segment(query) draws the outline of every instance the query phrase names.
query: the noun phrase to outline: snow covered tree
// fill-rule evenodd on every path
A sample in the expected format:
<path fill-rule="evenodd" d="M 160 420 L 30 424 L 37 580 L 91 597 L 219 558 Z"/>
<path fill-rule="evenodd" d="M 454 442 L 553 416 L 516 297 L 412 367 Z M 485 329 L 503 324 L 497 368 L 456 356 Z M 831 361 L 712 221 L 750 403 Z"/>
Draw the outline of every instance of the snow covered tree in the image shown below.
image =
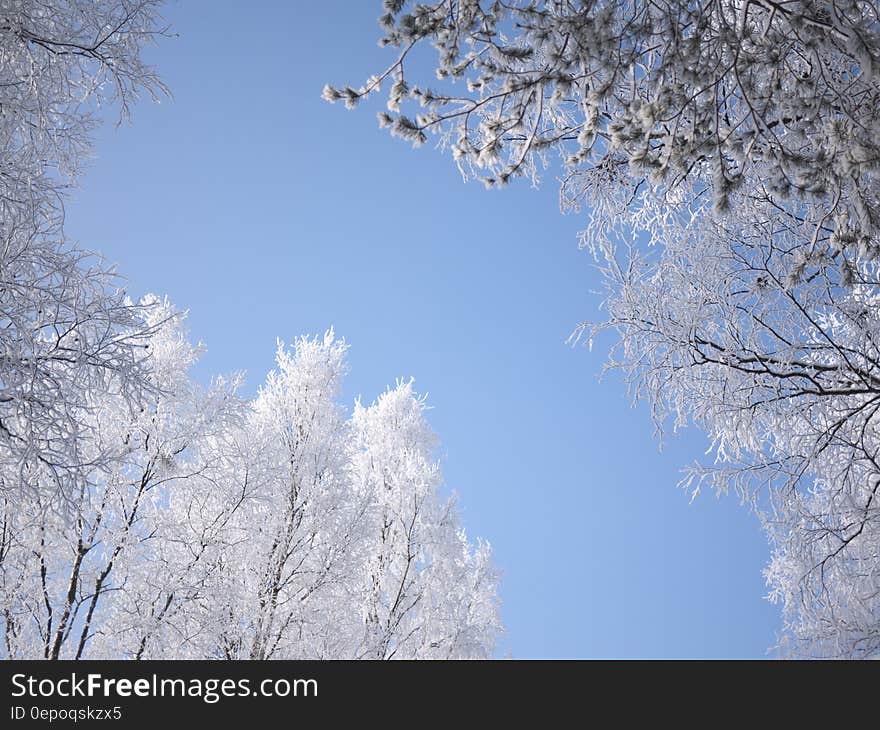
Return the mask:
<path fill-rule="evenodd" d="M 877 551 L 880 522 L 876 495 L 880 478 L 876 419 L 880 383 L 878 367 L 877 263 L 861 262 L 841 271 L 820 243 L 809 258 L 802 243 L 812 229 L 808 222 L 786 229 L 757 211 L 718 218 L 707 201 L 703 210 L 670 211 L 666 202 L 646 196 L 637 210 L 599 221 L 589 229 L 584 239 L 595 247 L 608 288 L 606 323 L 585 326 L 579 333 L 590 338 L 609 327 L 620 335 L 610 363 L 626 372 L 635 397 L 650 401 L 658 428 L 696 423 L 712 438 L 715 465 L 690 467 L 682 484 L 696 491 L 707 482 L 723 493 L 732 489 L 760 513 L 775 551 L 767 573 L 772 598 L 783 600 L 786 619 L 785 649 L 807 656 L 870 656 L 880 651 L 880 556 Z M 634 229 L 650 236 L 648 241 L 631 241 Z"/>
<path fill-rule="evenodd" d="M 491 655 L 494 637 L 499 630 L 495 592 L 496 575 L 487 544 L 470 545 L 458 521 L 453 500 L 439 501 L 437 491 L 442 482 L 438 464 L 431 458 L 437 442 L 424 418 L 425 401 L 414 393 L 412 381 L 406 381 L 387 391 L 369 408 L 357 404 L 353 418 L 357 444 L 354 471 L 359 490 L 371 496 L 366 549 L 367 564 L 362 572 L 360 603 L 365 620 L 354 656 L 368 658 L 482 658 Z"/>
<path fill-rule="evenodd" d="M 94 256 L 67 243 L 63 231 L 63 196 L 88 152 L 90 134 L 104 105 L 115 104 L 124 117 L 139 92 L 160 93 L 164 88 L 140 57 L 143 45 L 162 32 L 154 0 L 63 0 L 47 3 L 7 0 L 0 2 L 0 264 L 0 495 L 10 501 L 26 490 L 56 491 L 76 501 L 77 483 L 92 466 L 76 449 L 91 394 L 114 386 L 135 411 L 147 393 L 148 376 L 143 348 L 151 332 L 134 325 L 145 325 L 142 307 L 127 301 L 112 273 Z M 87 460 L 104 458 L 92 452 Z"/>
<path fill-rule="evenodd" d="M 785 3 L 751 0 L 640 2 L 636 0 L 446 0 L 422 4 L 388 0 L 381 18 L 382 44 L 397 49 L 391 65 L 360 87 L 325 88 L 324 98 L 351 106 L 384 87 L 388 109 L 379 114 L 381 126 L 419 146 L 434 132 L 466 176 L 476 175 L 493 187 L 522 175 L 535 181 L 556 152 L 563 168 L 562 207 L 590 213 L 582 244 L 596 256 L 608 287 L 606 322 L 579 326 L 574 339 L 610 328 L 620 336 L 610 364 L 626 370 L 635 396 L 650 399 L 659 428 L 694 422 L 712 437 L 717 463 L 689 471 L 684 483 L 695 489 L 709 481 L 721 492 L 733 488 L 761 514 L 775 550 L 767 574 L 773 597 L 785 603 L 785 648 L 809 656 L 871 656 L 880 653 L 880 517 L 876 406 L 880 392 L 877 321 L 880 200 L 877 177 L 880 143 L 880 30 L 877 2 L 857 0 L 801 0 Z M 437 49 L 436 81 L 413 77 L 424 65 L 417 55 L 428 44 Z"/>
<path fill-rule="evenodd" d="M 672 186 L 690 174 L 706 179 L 722 209 L 728 193 L 755 176 L 765 182 L 764 200 L 793 195 L 822 200 L 830 217 L 848 215 L 859 236 L 871 236 L 878 222 L 870 204 L 879 151 L 876 72 L 880 59 L 880 35 L 876 3 L 859 0 L 777 2 L 750 0 L 640 2 L 636 0 L 442 0 L 432 3 L 385 0 L 381 44 L 399 49 L 392 64 L 360 87 L 325 88 L 324 98 L 352 105 L 386 87 L 389 107 L 379 120 L 394 133 L 420 145 L 433 131 L 453 152 L 463 170 L 477 173 L 492 185 L 519 175 L 537 176 L 549 150 L 558 150 L 571 172 L 599 167 L 628 168 L 627 183 Z M 437 52 L 435 89 L 424 79 L 409 77 L 411 55 L 430 43 Z M 425 111 L 415 116 L 403 115 L 406 103 L 419 104 Z"/>
<path fill-rule="evenodd" d="M 189 595 L 168 605 L 179 605 L 173 635 L 137 656 L 246 659 L 305 658 L 317 659 L 484 658 L 491 656 L 500 627 L 496 594 L 497 576 L 487 544 L 471 545 L 459 527 L 453 503 L 439 500 L 440 472 L 431 455 L 436 442 L 423 418 L 424 401 L 413 393 L 411 383 L 401 383 L 368 408 L 357 405 L 350 420 L 335 399 L 346 371 L 346 345 L 330 331 L 322 338 L 298 338 L 291 351 L 278 344 L 277 370 L 271 373 L 240 427 L 226 436 L 221 478 L 208 480 L 198 474 L 169 503 L 184 528 L 161 558 L 182 550 L 185 559 L 171 558 L 175 569 L 160 571 L 176 584 L 205 586 L 206 575 L 214 583 L 197 593 L 166 589 L 166 595 Z M 209 557 L 196 564 L 192 546 L 208 544 Z"/>
<path fill-rule="evenodd" d="M 375 483 L 360 471 L 363 430 L 357 430 L 335 399 L 345 370 L 345 344 L 332 336 L 298 340 L 292 352 L 279 346 L 278 368 L 252 403 L 238 397 L 239 376 L 200 387 L 188 372 L 201 350 L 187 340 L 182 315 L 156 296 L 130 302 L 100 258 L 66 242 L 63 199 L 90 147 L 90 134 L 109 104 L 125 119 L 138 94 L 161 95 L 165 88 L 140 56 L 144 45 L 163 33 L 158 0 L 0 0 L 0 607 L 3 630 L 0 655 L 10 658 L 204 658 L 490 656 L 497 631 L 496 578 L 485 544 L 472 548 L 456 524 L 453 508 L 437 509 L 439 473 L 423 443 L 399 441 L 397 449 L 418 451 L 426 480 L 406 481 L 403 461 L 389 464 L 389 479 L 400 480 L 397 497 L 416 499 L 407 542 L 392 545 L 380 537 L 377 514 L 392 515 Z M 391 602 L 378 641 L 368 609 Z M 406 607 L 385 595 L 395 584 L 406 597 Z M 384 550 L 387 567 L 375 568 L 376 556 Z M 422 403 L 408 389 L 405 393 L 421 413 Z"/>
<path fill-rule="evenodd" d="M 222 431 L 235 417 L 241 404 L 234 396 L 234 383 L 219 382 L 204 392 L 186 375 L 199 351 L 188 343 L 181 329 L 182 320 L 165 301 L 144 301 L 145 329 L 156 333 L 145 344 L 149 354 L 152 401 L 135 413 L 110 376 L 105 392 L 90 391 L 87 405 L 77 414 L 78 432 L 69 435 L 68 448 L 86 456 L 64 495 L 34 489 L 3 502 L 0 542 L 0 584 L 5 626 L 5 653 L 12 658 L 79 658 L 90 653 L 91 644 L 108 642 L 109 613 L 117 614 L 116 623 L 135 621 L 127 612 L 150 607 L 151 576 L 157 567 L 150 553 L 154 543 L 170 537 L 166 507 L 169 492 L 186 479 L 211 473 L 213 466 L 194 448 L 197 443 Z M 130 595 L 148 594 L 142 605 L 130 606 Z"/>
<path fill-rule="evenodd" d="M 343 410 L 335 399 L 345 373 L 345 344 L 329 333 L 322 339 L 299 338 L 292 354 L 279 343 L 276 357 L 278 369 L 270 374 L 256 401 L 246 426 L 249 445 L 247 468 L 252 487 L 251 496 L 230 526 L 244 536 L 224 559 L 223 571 L 229 586 L 226 621 L 218 622 L 213 651 L 217 657 L 252 659 L 305 657 L 318 658 L 338 656 L 350 621 L 357 618 L 346 613 L 348 583 L 356 569 L 356 552 L 369 497 L 352 489 L 349 476 L 350 436 Z"/>
<path fill-rule="evenodd" d="M 63 511 L 38 491 L 3 507 L 0 535 L 0 592 L 4 614 L 3 654 L 15 658 L 187 658 L 268 659 L 279 658 L 483 658 L 491 656 L 500 627 L 496 592 L 497 578 L 488 544 L 470 544 L 458 522 L 453 501 L 440 499 L 441 473 L 432 456 L 436 441 L 423 418 L 425 403 L 405 381 L 367 408 L 357 405 L 350 419 L 336 399 L 346 369 L 346 344 L 329 332 L 322 338 L 299 338 L 290 351 L 279 344 L 276 367 L 253 402 L 236 396 L 239 379 L 217 380 L 205 390 L 187 374 L 200 352 L 186 338 L 181 318 L 166 301 L 150 301 L 149 316 L 162 324 L 148 343 L 155 396 L 151 406 L 133 415 L 114 391 L 93 403 L 90 434 L 117 450 L 112 471 L 97 463 L 80 487 L 76 500 Z"/>

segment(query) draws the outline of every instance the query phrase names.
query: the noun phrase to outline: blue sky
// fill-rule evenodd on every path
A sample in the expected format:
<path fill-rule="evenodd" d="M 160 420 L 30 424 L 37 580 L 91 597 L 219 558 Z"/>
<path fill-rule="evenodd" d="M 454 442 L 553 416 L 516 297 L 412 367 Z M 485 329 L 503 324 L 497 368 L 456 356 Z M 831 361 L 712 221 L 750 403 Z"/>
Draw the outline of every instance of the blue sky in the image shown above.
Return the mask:
<path fill-rule="evenodd" d="M 371 400 L 398 377 L 413 376 L 433 406 L 429 419 L 443 442 L 441 455 L 447 482 L 458 494 L 468 532 L 491 540 L 504 575 L 501 594 L 506 627 L 498 654 L 519 657 L 762 657 L 775 640 L 779 610 L 767 602 L 761 572 L 769 551 L 755 519 L 731 497 L 719 499 L 706 492 L 693 503 L 676 487 L 681 466 L 703 456 L 707 441 L 696 432 L 676 435 L 659 451 L 646 408 L 631 408 L 619 377 L 598 380 L 608 342 L 590 352 L 564 344 L 578 320 L 599 318 L 598 279 L 588 254 L 577 249 L 576 233 L 586 220 L 559 214 L 556 183 L 551 176 L 537 192 L 521 182 L 501 191 L 485 191 L 479 183 L 464 184 L 451 160 L 428 145 L 417 151 L 376 127 L 381 100 L 350 113 L 320 100 L 323 83 L 358 84 L 389 59 L 377 46 L 380 0 L 252 3 L 192 0 L 169 5 L 166 16 L 178 35 L 148 52 L 174 93 L 174 101 L 136 106 L 132 126 L 106 126 L 97 134 L 97 155 L 68 208 L 68 235 L 117 263 L 132 293 L 160 292 L 190 311 L 191 334 L 209 347 L 198 375 L 246 370 L 251 393 L 272 366 L 275 338 L 322 332 L 331 325 L 351 344 L 351 367 L 344 398 Z"/>

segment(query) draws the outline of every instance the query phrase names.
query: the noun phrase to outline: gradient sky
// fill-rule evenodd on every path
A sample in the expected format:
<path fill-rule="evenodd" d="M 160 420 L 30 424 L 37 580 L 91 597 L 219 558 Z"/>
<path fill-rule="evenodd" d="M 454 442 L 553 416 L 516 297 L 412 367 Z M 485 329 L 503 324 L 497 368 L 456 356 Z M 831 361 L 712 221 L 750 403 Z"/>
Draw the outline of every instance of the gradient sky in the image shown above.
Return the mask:
<path fill-rule="evenodd" d="M 344 398 L 371 400 L 398 377 L 413 376 L 434 407 L 428 416 L 443 443 L 441 455 L 448 485 L 458 493 L 467 531 L 491 540 L 502 575 L 503 620 L 508 628 L 497 653 L 517 657 L 762 657 L 775 640 L 780 612 L 766 600 L 762 572 L 769 550 L 754 518 L 732 498 L 705 493 L 694 502 L 676 486 L 681 466 L 703 457 L 707 441 L 694 431 L 672 436 L 660 452 L 646 408 L 631 408 L 619 376 L 598 380 L 609 341 L 590 351 L 564 344 L 578 320 L 600 318 L 597 277 L 588 254 L 577 249 L 576 234 L 586 219 L 559 214 L 556 182 L 551 175 L 537 191 L 522 181 L 502 191 L 485 191 L 479 183 L 464 183 L 451 160 L 428 145 L 417 151 L 376 127 L 380 99 L 351 113 L 320 100 L 323 83 L 358 85 L 390 59 L 377 45 L 381 0 L 340 0 L 316 2 L 190 0 L 170 3 L 165 16 L 177 34 L 148 53 L 173 91 L 174 101 L 136 106 L 132 126 L 107 126 L 97 134 L 96 158 L 68 206 L 68 235 L 117 263 L 133 295 L 160 292 L 190 312 L 191 335 L 209 347 L 197 375 L 246 370 L 251 394 L 272 366 L 275 338 L 322 332 L 331 325 L 351 344 L 351 370 Z"/>

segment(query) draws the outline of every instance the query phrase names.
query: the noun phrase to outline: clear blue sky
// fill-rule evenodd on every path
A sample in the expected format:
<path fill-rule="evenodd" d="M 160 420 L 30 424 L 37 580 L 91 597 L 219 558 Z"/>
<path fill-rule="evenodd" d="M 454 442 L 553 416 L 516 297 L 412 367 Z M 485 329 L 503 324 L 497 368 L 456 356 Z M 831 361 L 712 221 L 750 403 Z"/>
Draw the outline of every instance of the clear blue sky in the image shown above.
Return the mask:
<path fill-rule="evenodd" d="M 251 393 L 272 366 L 275 339 L 322 331 L 331 325 L 350 342 L 352 370 L 344 397 L 371 400 L 397 377 L 413 375 L 434 406 L 429 417 L 443 444 L 441 455 L 448 485 L 458 492 L 468 533 L 490 539 L 503 572 L 503 618 L 508 628 L 498 654 L 525 657 L 760 657 L 775 640 L 779 611 L 766 601 L 761 571 L 769 552 L 755 519 L 733 499 L 705 493 L 694 504 L 675 486 L 681 466 L 701 456 L 707 442 L 695 432 L 672 437 L 660 454 L 646 409 L 631 409 L 619 378 L 597 379 L 607 350 L 570 349 L 564 341 L 579 319 L 598 319 L 597 280 L 589 255 L 576 249 L 576 233 L 585 219 L 559 214 L 556 182 L 550 178 L 538 192 L 521 183 L 498 192 L 463 183 L 451 160 L 429 146 L 415 151 L 376 127 L 380 100 L 350 113 L 320 100 L 323 83 L 357 84 L 389 58 L 376 44 L 381 0 L 302 2 L 232 2 L 191 0 L 170 5 L 166 16 L 178 35 L 148 53 L 173 91 L 174 101 L 136 106 L 132 127 L 106 127 L 98 133 L 96 158 L 69 206 L 68 235 L 117 263 L 134 295 L 154 290 L 190 311 L 190 331 L 209 346 L 199 376 L 245 369 Z"/>

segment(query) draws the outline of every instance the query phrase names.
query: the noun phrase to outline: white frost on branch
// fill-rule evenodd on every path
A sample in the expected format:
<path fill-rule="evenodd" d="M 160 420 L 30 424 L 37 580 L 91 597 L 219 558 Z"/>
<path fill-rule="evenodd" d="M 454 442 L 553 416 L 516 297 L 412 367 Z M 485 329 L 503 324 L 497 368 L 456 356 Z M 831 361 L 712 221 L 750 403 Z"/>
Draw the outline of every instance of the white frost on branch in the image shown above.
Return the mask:
<path fill-rule="evenodd" d="M 395 133 L 402 117 L 409 136 L 434 133 L 462 171 L 493 187 L 520 176 L 535 181 L 556 151 L 563 167 L 562 208 L 590 214 L 581 242 L 596 258 L 606 285 L 605 322 L 578 327 L 574 341 L 609 329 L 619 336 L 609 364 L 626 371 L 634 397 L 649 400 L 659 429 L 695 423 L 710 436 L 715 463 L 690 469 L 684 483 L 694 490 L 709 482 L 721 493 L 733 489 L 761 514 L 774 550 L 767 575 L 772 597 L 785 605 L 785 650 L 805 656 L 863 657 L 880 655 L 880 483 L 878 412 L 880 404 L 880 185 L 880 25 L 874 0 L 801 0 L 783 3 L 761 0 L 599 0 L 579 3 L 560 0 L 442 0 L 426 3 L 388 0 L 381 22 L 382 43 L 395 51 L 391 65 L 345 98 L 351 105 L 384 88 L 390 100 L 380 122 Z M 436 85 L 428 91 L 410 54 L 429 44 L 436 50 Z M 427 109 L 413 124 L 407 107 Z"/>
<path fill-rule="evenodd" d="M 205 390 L 187 375 L 199 352 L 186 338 L 180 317 L 167 302 L 154 300 L 148 316 L 164 323 L 148 342 L 155 395 L 149 407 L 133 415 L 113 389 L 94 395 L 90 417 L 81 421 L 76 446 L 88 450 L 113 449 L 114 459 L 83 474 L 76 498 L 63 510 L 41 491 L 27 492 L 0 508 L 0 590 L 5 638 L 0 653 L 11 658 L 144 658 L 311 659 L 491 658 L 500 626 L 496 590 L 498 578 L 487 543 L 470 544 L 460 526 L 453 501 L 441 497 L 442 478 L 433 454 L 437 443 L 424 418 L 425 403 L 408 382 L 401 382 L 368 407 L 357 404 L 350 419 L 336 399 L 346 369 L 346 344 L 329 332 L 320 338 L 298 338 L 291 349 L 278 345 L 277 366 L 252 402 L 235 394 L 241 378 L 219 379 Z"/>

